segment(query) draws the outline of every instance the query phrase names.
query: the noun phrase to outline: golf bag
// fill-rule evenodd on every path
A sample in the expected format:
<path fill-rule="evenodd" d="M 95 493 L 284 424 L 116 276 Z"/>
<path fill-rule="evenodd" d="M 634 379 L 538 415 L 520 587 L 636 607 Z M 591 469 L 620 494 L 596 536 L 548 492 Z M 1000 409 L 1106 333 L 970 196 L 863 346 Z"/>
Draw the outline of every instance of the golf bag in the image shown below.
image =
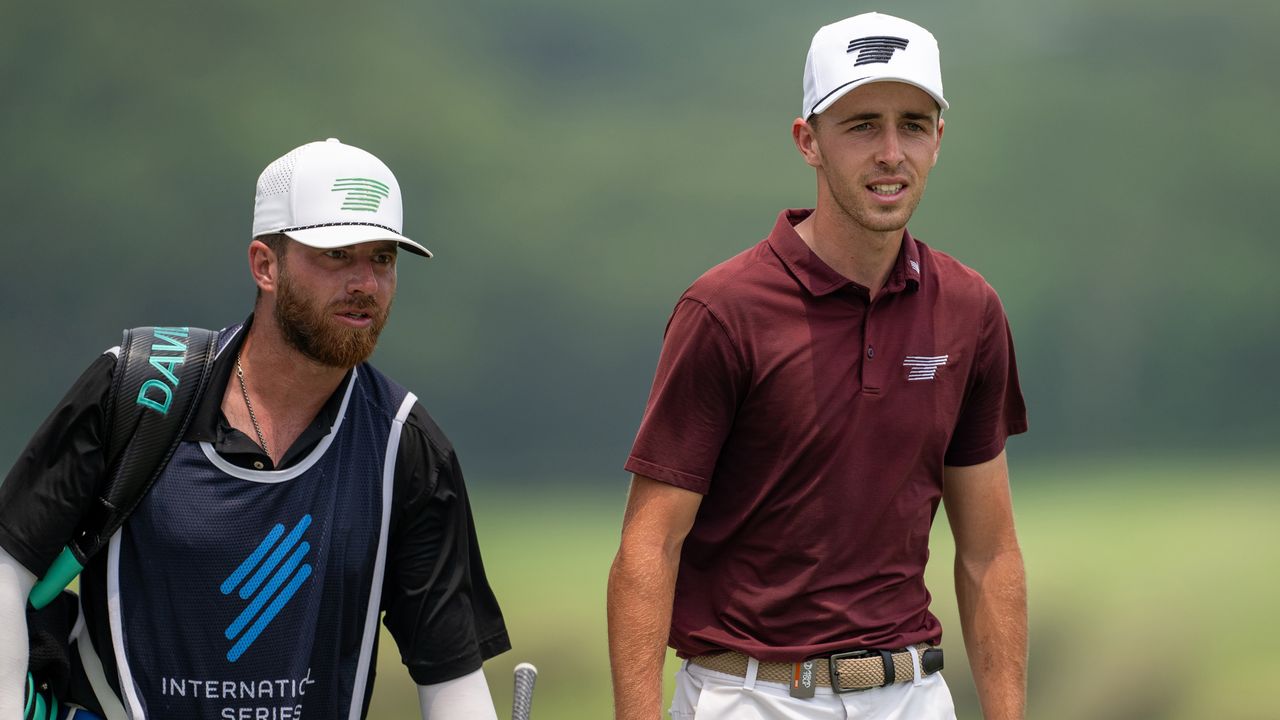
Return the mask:
<path fill-rule="evenodd" d="M 177 327 L 144 327 L 125 330 L 106 408 L 108 420 L 106 454 L 109 481 L 100 497 L 75 530 L 69 543 L 31 591 L 27 616 L 30 653 L 25 720 L 54 720 L 67 715 L 57 698 L 65 696 L 71 673 L 69 638 L 78 614 L 77 597 L 65 588 L 123 524 L 159 477 L 184 435 L 209 380 L 216 349 L 217 332 L 197 328 Z"/>

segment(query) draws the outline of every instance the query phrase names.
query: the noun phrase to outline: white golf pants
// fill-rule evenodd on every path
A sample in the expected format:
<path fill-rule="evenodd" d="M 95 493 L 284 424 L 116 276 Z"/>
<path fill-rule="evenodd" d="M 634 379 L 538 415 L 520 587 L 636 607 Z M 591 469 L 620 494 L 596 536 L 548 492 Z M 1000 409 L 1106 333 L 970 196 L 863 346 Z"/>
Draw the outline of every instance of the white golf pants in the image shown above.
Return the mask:
<path fill-rule="evenodd" d="M 816 720 L 956 720 L 951 693 L 939 672 L 912 682 L 904 682 L 864 691 L 836 694 L 829 688 L 817 687 L 813 699 L 791 698 L 788 685 L 754 680 L 755 661 L 750 662 L 746 679 L 712 671 L 686 662 L 676 674 L 676 686 L 670 713 L 672 720 Z"/>

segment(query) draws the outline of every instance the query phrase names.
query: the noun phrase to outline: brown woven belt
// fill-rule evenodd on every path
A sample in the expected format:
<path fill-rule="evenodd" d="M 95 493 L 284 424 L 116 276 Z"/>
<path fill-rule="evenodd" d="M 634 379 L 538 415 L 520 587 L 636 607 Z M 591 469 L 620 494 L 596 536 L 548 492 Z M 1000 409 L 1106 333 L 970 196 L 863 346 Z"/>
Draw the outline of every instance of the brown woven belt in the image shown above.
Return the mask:
<path fill-rule="evenodd" d="M 812 664 L 813 686 L 831 688 L 836 692 L 863 690 L 914 680 L 915 676 L 911 653 L 905 649 L 900 651 L 878 650 L 863 650 L 835 654 L 827 658 L 816 658 Z M 736 651 L 693 657 L 690 662 L 706 669 L 739 677 L 746 677 L 749 657 Z M 791 685 L 799 681 L 800 663 L 759 662 L 756 680 Z M 920 658 L 921 676 L 929 675 L 942 669 L 942 649 L 926 644 L 915 645 Z M 832 682 L 833 673 L 838 681 Z"/>

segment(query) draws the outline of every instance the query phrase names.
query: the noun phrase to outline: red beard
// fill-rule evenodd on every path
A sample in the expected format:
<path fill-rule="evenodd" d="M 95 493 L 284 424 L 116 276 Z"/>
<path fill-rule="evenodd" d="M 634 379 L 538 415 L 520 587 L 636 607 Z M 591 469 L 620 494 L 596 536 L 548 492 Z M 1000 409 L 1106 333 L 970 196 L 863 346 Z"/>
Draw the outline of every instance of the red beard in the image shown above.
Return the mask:
<path fill-rule="evenodd" d="M 376 299 L 368 295 L 355 295 L 345 301 L 331 303 L 322 308 L 298 291 L 293 285 L 287 272 L 281 271 L 274 311 L 274 318 L 288 344 L 310 359 L 327 366 L 349 369 L 367 360 L 374 350 L 379 336 L 389 316 L 390 303 L 384 308 L 380 307 Z M 349 328 L 336 325 L 331 319 L 334 314 L 352 311 L 368 314 L 373 322 L 368 328 Z"/>

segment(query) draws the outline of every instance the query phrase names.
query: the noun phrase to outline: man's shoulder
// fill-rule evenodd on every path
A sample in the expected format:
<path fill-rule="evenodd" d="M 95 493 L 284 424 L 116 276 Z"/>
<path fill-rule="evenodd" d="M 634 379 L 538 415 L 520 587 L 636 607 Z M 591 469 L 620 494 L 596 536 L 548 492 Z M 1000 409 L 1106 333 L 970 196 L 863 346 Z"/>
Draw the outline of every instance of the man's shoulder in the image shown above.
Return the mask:
<path fill-rule="evenodd" d="M 386 407 L 388 414 L 395 413 L 395 417 L 403 423 L 403 433 L 429 445 L 436 452 L 446 455 L 452 454 L 453 448 L 446 435 L 427 410 L 418 396 L 368 362 L 360 364 L 358 370 L 368 385 L 374 388 L 373 393 L 387 398 L 382 404 Z"/>
<path fill-rule="evenodd" d="M 997 300 L 996 291 L 980 272 L 947 253 L 931 247 L 919 239 L 915 238 L 920 257 L 922 279 L 939 290 L 952 297 L 959 297 L 982 301 Z"/>
<path fill-rule="evenodd" d="M 357 366 L 355 370 L 359 385 L 364 393 L 383 408 L 390 415 L 404 418 L 405 406 L 411 396 L 416 400 L 416 395 L 403 385 L 366 361 Z"/>
<path fill-rule="evenodd" d="M 728 310 L 755 298 L 767 287 L 778 280 L 781 269 L 780 264 L 770 248 L 767 240 L 763 240 L 710 268 L 694 281 L 682 295 L 681 300 L 693 300 L 712 309 Z"/>
<path fill-rule="evenodd" d="M 452 456 L 454 452 L 453 446 L 442 429 L 420 401 L 415 400 L 405 420 L 404 429 L 405 433 L 412 433 L 430 445 L 436 452 L 445 457 Z"/>

